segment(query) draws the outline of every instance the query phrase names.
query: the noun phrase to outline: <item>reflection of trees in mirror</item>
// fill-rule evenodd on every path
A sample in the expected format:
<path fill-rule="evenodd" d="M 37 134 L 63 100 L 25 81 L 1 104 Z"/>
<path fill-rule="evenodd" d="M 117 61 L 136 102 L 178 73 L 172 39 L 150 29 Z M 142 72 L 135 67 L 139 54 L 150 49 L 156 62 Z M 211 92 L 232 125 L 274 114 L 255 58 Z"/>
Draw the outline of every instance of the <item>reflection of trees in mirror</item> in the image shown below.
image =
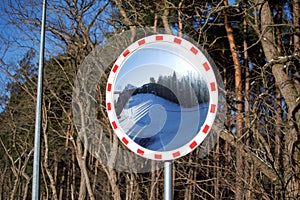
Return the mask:
<path fill-rule="evenodd" d="M 163 85 L 174 93 L 176 98 L 169 96 L 168 92 L 162 93 L 162 95 L 158 95 L 175 103 L 179 103 L 181 107 L 193 107 L 198 105 L 199 104 L 210 101 L 209 100 L 209 93 L 205 82 L 203 78 L 197 73 L 190 72 L 186 75 L 179 78 L 175 71 L 174 71 L 172 76 L 159 76 L 157 83 L 159 85 Z M 153 77 L 152 78 L 151 76 L 150 81 L 151 82 L 155 81 Z"/>
<path fill-rule="evenodd" d="M 132 95 L 141 94 L 149 94 L 147 93 L 153 94 L 157 96 L 161 97 L 165 99 L 178 104 L 179 102 L 176 96 L 172 90 L 172 88 L 167 87 L 161 84 L 153 83 L 147 83 L 149 84 L 144 84 L 143 86 L 136 89 Z"/>
<path fill-rule="evenodd" d="M 119 115 L 126 104 L 132 95 L 149 93 L 163 98 L 177 104 L 180 104 L 181 107 L 187 108 L 196 106 L 199 104 L 204 103 L 209 101 L 209 93 L 205 81 L 202 76 L 196 73 L 191 72 L 186 75 L 179 78 L 175 71 L 174 71 L 172 75 L 164 76 L 159 76 L 157 82 L 154 77 L 150 77 L 150 82 L 139 87 L 128 84 L 119 95 L 116 105 L 116 112 L 117 116 Z"/>

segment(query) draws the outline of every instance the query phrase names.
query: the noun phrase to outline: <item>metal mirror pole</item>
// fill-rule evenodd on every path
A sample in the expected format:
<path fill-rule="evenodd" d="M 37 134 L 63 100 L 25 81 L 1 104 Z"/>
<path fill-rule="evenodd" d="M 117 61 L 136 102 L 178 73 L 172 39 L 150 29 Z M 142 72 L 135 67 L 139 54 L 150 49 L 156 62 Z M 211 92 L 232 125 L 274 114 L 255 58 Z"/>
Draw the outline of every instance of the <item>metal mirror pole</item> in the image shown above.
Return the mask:
<path fill-rule="evenodd" d="M 36 200 L 40 199 L 40 166 L 40 144 L 42 128 L 42 103 L 43 81 L 43 76 L 44 54 L 45 26 L 46 10 L 46 0 L 43 0 L 42 22 L 41 27 L 40 53 L 39 61 L 38 82 L 37 94 L 36 111 L 35 127 L 34 144 L 34 161 L 33 165 L 32 196 L 32 200 Z"/>
<path fill-rule="evenodd" d="M 172 161 L 165 161 L 164 164 L 164 200 L 172 200 L 173 188 L 172 182 L 173 182 L 172 164 Z"/>

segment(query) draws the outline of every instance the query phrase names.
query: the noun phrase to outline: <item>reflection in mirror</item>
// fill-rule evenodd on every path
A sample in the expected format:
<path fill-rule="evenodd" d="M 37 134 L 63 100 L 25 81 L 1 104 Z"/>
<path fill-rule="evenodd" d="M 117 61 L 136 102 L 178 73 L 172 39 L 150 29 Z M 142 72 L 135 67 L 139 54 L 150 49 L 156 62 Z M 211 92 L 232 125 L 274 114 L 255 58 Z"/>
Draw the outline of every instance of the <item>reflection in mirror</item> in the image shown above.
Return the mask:
<path fill-rule="evenodd" d="M 139 49 L 127 59 L 120 70 L 116 79 L 113 97 L 116 115 L 120 126 L 127 135 L 138 144 L 148 149 L 158 151 L 168 151 L 176 149 L 186 144 L 196 136 L 204 122 L 207 116 L 209 101 L 209 94 L 205 79 L 192 65 L 182 57 L 169 50 L 162 44 L 159 43 L 154 46 Z"/>

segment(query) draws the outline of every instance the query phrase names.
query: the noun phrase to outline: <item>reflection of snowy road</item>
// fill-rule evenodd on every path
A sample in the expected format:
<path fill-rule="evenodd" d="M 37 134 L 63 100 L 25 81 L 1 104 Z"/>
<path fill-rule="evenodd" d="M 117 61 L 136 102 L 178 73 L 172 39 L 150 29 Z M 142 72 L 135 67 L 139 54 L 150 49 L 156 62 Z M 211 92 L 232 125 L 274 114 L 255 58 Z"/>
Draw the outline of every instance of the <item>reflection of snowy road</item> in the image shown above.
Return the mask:
<path fill-rule="evenodd" d="M 146 148 L 154 150 L 165 151 L 175 149 L 187 143 L 196 135 L 204 121 L 207 113 L 208 107 L 207 103 L 191 108 L 181 108 L 179 105 L 152 94 L 138 94 L 131 97 L 122 111 L 119 117 L 119 121 L 122 128 L 135 142 Z"/>
<path fill-rule="evenodd" d="M 144 117 L 147 115 L 147 111 L 151 105 L 151 101 L 149 100 L 136 105 L 129 108 L 128 105 L 122 111 L 119 118 L 120 118 L 120 123 L 122 128 L 130 135 L 130 133 L 128 132 L 131 128 L 136 129 L 131 131 L 132 132 L 136 132 L 139 127 L 133 127 L 134 125 Z"/>
<path fill-rule="evenodd" d="M 134 139 L 139 138 L 148 138 L 153 136 L 157 134 L 163 127 L 166 121 L 166 113 L 164 107 L 158 104 L 152 104 L 151 100 L 147 100 L 147 101 L 123 110 L 120 116 L 120 122 L 121 126 L 127 133 L 129 135 Z M 146 119 L 146 118 L 148 114 L 149 120 Z"/>

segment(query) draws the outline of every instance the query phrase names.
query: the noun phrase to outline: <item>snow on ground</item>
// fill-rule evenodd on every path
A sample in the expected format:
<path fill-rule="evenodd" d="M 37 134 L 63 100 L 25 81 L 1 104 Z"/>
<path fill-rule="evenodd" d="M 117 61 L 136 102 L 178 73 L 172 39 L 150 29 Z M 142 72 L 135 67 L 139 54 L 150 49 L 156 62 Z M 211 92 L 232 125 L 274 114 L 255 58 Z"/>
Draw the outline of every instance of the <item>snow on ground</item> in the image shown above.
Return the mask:
<path fill-rule="evenodd" d="M 140 145 L 148 149 L 159 151 L 168 151 L 176 149 L 184 145 L 192 139 L 199 131 L 206 117 L 208 109 L 208 103 L 204 103 L 192 108 L 183 108 L 176 104 L 153 94 L 136 94 L 131 97 L 118 117 L 121 128 L 128 134 L 130 138 Z"/>

